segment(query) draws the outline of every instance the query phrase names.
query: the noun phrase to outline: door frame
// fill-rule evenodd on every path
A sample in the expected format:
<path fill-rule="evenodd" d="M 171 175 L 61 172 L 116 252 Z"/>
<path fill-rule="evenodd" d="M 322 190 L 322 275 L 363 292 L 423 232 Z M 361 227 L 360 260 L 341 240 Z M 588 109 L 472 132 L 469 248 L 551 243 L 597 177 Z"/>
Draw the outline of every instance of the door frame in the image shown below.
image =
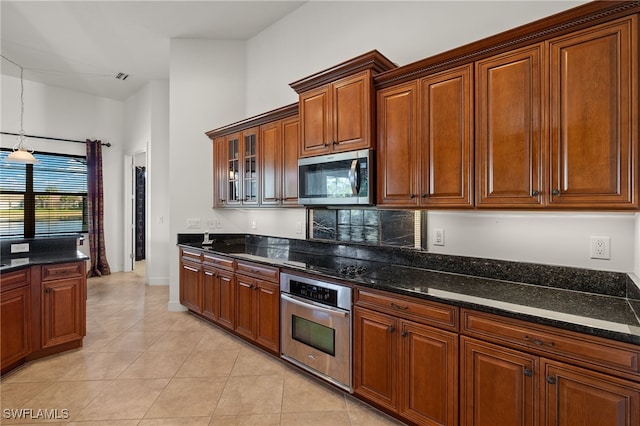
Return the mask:
<path fill-rule="evenodd" d="M 132 272 L 135 268 L 135 177 L 136 157 L 144 154 L 145 165 L 148 177 L 149 166 L 148 150 L 144 149 L 129 154 L 125 154 L 123 161 L 124 178 L 123 199 L 124 216 L 123 225 L 123 272 Z M 148 253 L 149 211 L 149 179 L 147 178 L 145 182 L 145 252 Z M 145 278 L 145 284 L 148 279 L 148 269 Z"/>

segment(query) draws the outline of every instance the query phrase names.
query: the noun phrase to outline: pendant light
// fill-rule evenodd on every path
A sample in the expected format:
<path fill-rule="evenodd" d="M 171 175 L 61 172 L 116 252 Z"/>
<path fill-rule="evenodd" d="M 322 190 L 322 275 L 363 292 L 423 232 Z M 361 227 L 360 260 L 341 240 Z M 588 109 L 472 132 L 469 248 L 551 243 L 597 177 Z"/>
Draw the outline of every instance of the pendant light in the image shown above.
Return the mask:
<path fill-rule="evenodd" d="M 13 147 L 13 152 L 6 157 L 4 161 L 30 164 L 34 164 L 39 161 L 33 156 L 34 149 L 25 141 L 25 133 L 23 128 L 24 114 L 24 91 L 23 68 L 22 66 L 11 60 L 3 55 L 0 56 L 20 68 L 20 103 L 21 107 L 20 114 L 20 131 L 18 137 L 18 142 Z"/>

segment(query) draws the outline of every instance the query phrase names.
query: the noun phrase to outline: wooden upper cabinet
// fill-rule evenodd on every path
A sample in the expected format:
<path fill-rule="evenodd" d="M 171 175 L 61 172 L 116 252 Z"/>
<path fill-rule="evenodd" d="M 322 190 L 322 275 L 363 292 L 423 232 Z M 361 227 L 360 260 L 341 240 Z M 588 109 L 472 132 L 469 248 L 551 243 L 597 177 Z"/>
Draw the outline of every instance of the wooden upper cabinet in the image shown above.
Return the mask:
<path fill-rule="evenodd" d="M 299 118 L 296 116 L 282 120 L 282 138 L 283 160 L 281 205 L 298 205 L 298 166 L 300 131 Z"/>
<path fill-rule="evenodd" d="M 377 116 L 378 136 L 377 165 L 378 204 L 386 206 L 416 206 L 419 200 L 416 196 L 419 184 L 418 175 L 418 147 L 417 140 L 418 118 L 418 87 L 416 82 L 410 82 L 402 85 L 381 90 L 377 94 L 378 118 Z"/>
<path fill-rule="evenodd" d="M 299 120 L 296 116 L 266 124 L 260 127 L 261 179 L 260 202 L 262 206 L 297 205 L 298 195 L 298 164 Z"/>
<path fill-rule="evenodd" d="M 473 100 L 472 81 L 473 69 L 471 64 L 421 79 L 420 84 L 420 95 L 421 99 L 419 117 L 420 124 L 421 180 L 420 203 L 428 206 L 469 207 L 473 206 L 473 186 L 472 182 L 473 164 Z"/>
<path fill-rule="evenodd" d="M 375 127 L 375 97 L 372 79 L 376 75 L 397 66 L 377 51 L 374 50 L 292 83 L 290 85 L 299 95 L 300 127 L 300 158 L 304 157 L 363 149 L 375 147 L 374 131 Z"/>
<path fill-rule="evenodd" d="M 226 192 L 228 175 L 228 157 L 226 149 L 226 141 L 225 137 L 220 137 L 213 140 L 213 180 L 214 186 L 213 207 L 224 207 L 226 202 L 227 196 Z"/>
<path fill-rule="evenodd" d="M 297 170 L 299 131 L 298 103 L 294 103 L 205 133 L 213 142 L 213 159 L 214 207 L 245 207 L 297 205 Z"/>
<path fill-rule="evenodd" d="M 551 195 L 549 201 L 551 206 L 586 208 L 595 206 L 605 208 L 633 208 L 638 206 L 638 126 L 638 90 L 637 86 L 638 72 L 637 16 L 633 15 L 609 23 L 600 25 L 547 41 L 550 59 Z"/>
<path fill-rule="evenodd" d="M 309 156 L 367 148 L 372 146 L 371 132 L 372 114 L 371 102 L 372 96 L 371 71 L 365 71 L 300 95 L 300 114 L 302 123 L 301 156 L 305 157 Z"/>
<path fill-rule="evenodd" d="M 473 203 L 473 189 L 472 182 L 473 160 L 472 67 L 468 65 L 419 80 L 380 90 L 377 95 L 378 121 L 378 204 L 386 206 L 414 206 L 471 207 Z"/>
<path fill-rule="evenodd" d="M 542 92 L 543 86 L 543 43 L 496 56 L 476 62 L 476 155 L 477 161 L 476 190 L 478 207 L 542 207 L 544 187 L 544 157 Z"/>
<path fill-rule="evenodd" d="M 332 147 L 331 143 L 332 136 L 331 123 L 332 117 L 329 87 L 323 87 L 300 95 L 300 119 L 302 123 L 302 133 L 300 141 L 300 148 L 301 156 L 308 156 L 324 154 L 331 152 Z"/>
<path fill-rule="evenodd" d="M 260 201 L 262 205 L 278 205 L 280 197 L 282 159 L 281 128 L 281 121 L 264 125 L 260 127 L 261 161 L 261 181 L 262 189 L 260 192 Z"/>

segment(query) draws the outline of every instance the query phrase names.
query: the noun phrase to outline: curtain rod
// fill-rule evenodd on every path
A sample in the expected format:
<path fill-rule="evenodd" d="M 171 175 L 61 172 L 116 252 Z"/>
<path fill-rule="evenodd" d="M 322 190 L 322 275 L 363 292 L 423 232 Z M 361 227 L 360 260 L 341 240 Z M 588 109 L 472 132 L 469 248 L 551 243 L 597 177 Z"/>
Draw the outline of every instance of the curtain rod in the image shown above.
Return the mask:
<path fill-rule="evenodd" d="M 24 137 L 51 140 L 69 142 L 86 144 L 86 141 L 75 140 L 58 138 L 46 137 L 41 136 L 29 135 L 25 134 Z M 17 133 L 5 132 L 0 132 L 0 134 L 6 135 L 19 136 L 21 135 Z M 112 144 L 108 142 L 106 143 L 101 143 L 102 146 L 110 147 L 113 145 Z"/>

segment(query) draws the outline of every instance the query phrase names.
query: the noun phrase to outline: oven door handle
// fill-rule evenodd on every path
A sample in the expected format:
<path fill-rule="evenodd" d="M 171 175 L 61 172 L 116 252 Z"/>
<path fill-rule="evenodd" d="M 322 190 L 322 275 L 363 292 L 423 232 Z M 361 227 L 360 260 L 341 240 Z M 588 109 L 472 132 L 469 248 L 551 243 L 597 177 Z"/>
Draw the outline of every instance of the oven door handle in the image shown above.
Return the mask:
<path fill-rule="evenodd" d="M 289 294 L 281 293 L 281 299 L 286 301 L 303 307 L 310 308 L 309 304 L 318 310 L 335 316 L 346 317 L 348 316 L 348 312 L 341 310 L 334 309 L 310 300 L 298 298 Z"/>

